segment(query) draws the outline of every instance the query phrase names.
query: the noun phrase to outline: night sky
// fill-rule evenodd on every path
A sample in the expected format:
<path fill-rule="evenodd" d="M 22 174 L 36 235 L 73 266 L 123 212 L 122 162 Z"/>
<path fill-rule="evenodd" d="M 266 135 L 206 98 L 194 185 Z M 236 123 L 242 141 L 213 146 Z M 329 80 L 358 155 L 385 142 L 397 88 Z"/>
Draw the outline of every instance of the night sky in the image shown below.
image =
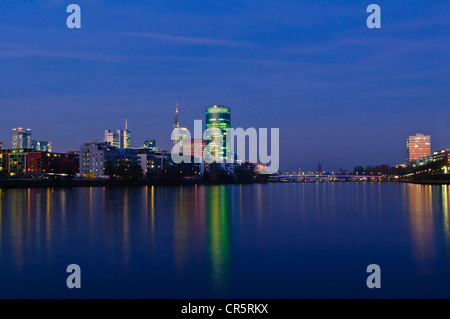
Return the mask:
<path fill-rule="evenodd" d="M 233 127 L 280 128 L 281 170 L 315 170 L 320 160 L 325 171 L 371 164 L 396 164 L 406 161 L 405 139 L 418 132 L 431 135 L 432 151 L 450 147 L 450 122 L 448 113 L 450 97 L 450 6 L 448 0 L 436 1 L 327 1 L 212 0 L 116 1 L 25 1 L 1 0 L 0 5 L 0 141 L 11 147 L 11 127 L 32 128 L 33 139 L 52 140 L 54 151 L 78 150 L 83 142 L 103 139 L 105 129 L 123 129 L 126 117 L 132 136 L 132 146 L 140 146 L 145 139 L 156 139 L 158 146 L 169 149 L 175 103 L 180 103 L 180 125 L 193 128 L 193 119 L 205 120 L 204 111 L 209 105 L 222 104 L 231 108 Z M 82 29 L 68 29 L 66 7 L 71 3 L 80 4 L 82 12 Z M 366 7 L 372 3 L 380 4 L 382 12 L 382 29 L 368 29 Z"/>

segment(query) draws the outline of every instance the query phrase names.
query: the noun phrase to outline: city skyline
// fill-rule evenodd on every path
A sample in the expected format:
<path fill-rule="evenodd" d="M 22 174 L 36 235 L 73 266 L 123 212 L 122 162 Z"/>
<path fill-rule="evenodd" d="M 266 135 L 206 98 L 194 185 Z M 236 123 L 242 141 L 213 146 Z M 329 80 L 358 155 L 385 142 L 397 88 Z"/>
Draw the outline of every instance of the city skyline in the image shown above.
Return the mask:
<path fill-rule="evenodd" d="M 445 117 L 437 117 L 447 106 L 449 98 L 448 61 L 446 54 L 445 4 L 438 1 L 426 2 L 413 1 L 404 6 L 382 2 L 383 26 L 380 30 L 370 30 L 365 26 L 366 4 L 343 5 L 329 1 L 319 4 L 290 2 L 282 4 L 272 1 L 249 1 L 236 6 L 226 3 L 212 2 L 205 5 L 195 1 L 189 5 L 170 1 L 159 4 L 128 3 L 117 8 L 80 0 L 84 22 L 80 30 L 69 30 L 65 25 L 65 4 L 56 2 L 44 4 L 30 3 L 17 4 L 9 0 L 0 4 L 0 18 L 2 30 L 0 41 L 2 73 L 9 76 L 0 78 L 0 85 L 4 88 L 0 94 L 0 140 L 8 147 L 11 127 L 29 127 L 46 140 L 52 141 L 54 150 L 60 152 L 75 150 L 84 142 L 96 139 L 101 140 L 105 127 L 123 127 L 123 119 L 128 118 L 134 141 L 156 140 L 161 149 L 171 149 L 170 129 L 173 125 L 173 104 L 178 101 L 184 127 L 191 128 L 194 120 L 203 118 L 202 113 L 205 107 L 216 104 L 226 105 L 233 109 L 233 127 L 280 127 L 280 166 L 282 170 L 315 169 L 319 160 L 325 169 L 342 167 L 350 170 L 354 165 L 395 164 L 405 162 L 404 138 L 419 131 L 433 137 L 432 151 L 447 148 L 450 140 L 450 127 Z"/>
<path fill-rule="evenodd" d="M 160 150 L 171 153 L 172 145 L 167 149 L 156 147 L 156 140 L 145 140 L 141 143 L 131 145 L 131 131 L 128 130 L 128 120 L 125 118 L 125 130 L 118 130 L 115 132 L 109 129 L 104 131 L 104 139 L 94 139 L 82 142 L 79 148 L 60 153 L 76 152 L 83 148 L 83 144 L 104 143 L 119 149 L 135 148 Z M 433 153 L 439 151 L 448 149 L 448 146 L 440 149 L 434 149 L 430 144 L 431 136 L 420 133 L 415 133 L 415 135 L 409 135 L 406 139 L 406 151 L 407 155 L 405 161 L 394 164 L 387 164 L 391 166 L 398 165 L 409 165 L 415 162 L 429 157 Z M 11 147 L 5 147 L 6 144 L 2 141 L 0 143 L 0 148 L 11 149 L 24 149 L 28 148 L 37 151 L 43 151 L 52 152 L 52 142 L 48 142 L 36 140 L 31 140 L 31 135 L 32 129 L 24 129 L 20 127 L 12 129 Z M 231 110 L 230 108 L 222 105 L 214 105 L 206 108 L 205 114 L 207 118 L 205 125 L 205 129 L 212 128 L 210 110 L 221 109 L 225 109 L 228 117 L 225 122 L 216 127 L 230 128 L 230 122 L 229 118 Z M 15 139 L 17 139 L 18 132 L 21 134 L 26 134 L 30 144 L 30 147 L 14 147 Z M 178 116 L 178 103 L 176 103 L 176 109 L 173 128 L 175 129 L 187 130 L 183 127 L 180 128 Z M 324 170 L 329 172 L 334 171 L 346 170 L 351 171 L 351 167 L 342 168 L 330 167 Z M 384 164 L 389 163 L 386 161 L 381 163 L 363 163 L 368 166 Z M 322 167 L 319 159 L 317 172 L 321 173 Z M 287 169 L 280 168 L 279 173 L 290 171 Z M 182 132 L 180 136 L 177 140 L 180 141 L 184 139 Z M 35 148 L 44 142 L 44 148 Z M 314 172 L 314 169 L 306 169 L 302 171 Z M 225 141 L 222 150 L 226 150 Z M 190 139 L 189 144 L 193 143 L 194 139 Z M 292 171 L 296 171 L 294 168 Z"/>
<path fill-rule="evenodd" d="M 128 130 L 128 119 L 125 119 L 125 130 L 118 130 L 115 132 L 109 129 L 104 131 L 104 137 L 103 141 L 95 139 L 84 142 L 80 145 L 81 152 L 87 144 L 105 143 L 118 149 L 125 149 L 129 148 L 138 149 L 148 149 L 159 150 L 170 153 L 172 146 L 165 150 L 155 146 L 157 141 L 148 139 L 139 144 L 131 145 L 131 131 Z M 429 158 L 433 152 L 442 150 L 443 149 L 435 150 L 431 148 L 431 136 L 420 133 L 413 135 L 409 135 L 406 139 L 406 161 L 387 166 L 408 165 Z M 228 149 L 226 145 L 225 129 L 237 129 L 230 126 L 231 110 L 229 107 L 222 105 L 213 105 L 205 108 L 205 129 L 218 128 L 222 131 L 224 144 L 220 149 L 223 152 Z M 41 141 L 37 140 L 31 140 L 31 129 L 24 129 L 21 127 L 12 129 L 11 149 L 32 149 L 35 151 L 43 151 L 52 152 L 52 142 Z M 174 118 L 173 130 L 171 135 L 176 134 L 178 137 L 173 140 L 173 145 L 182 141 L 186 138 L 185 131 L 189 130 L 185 127 L 180 127 L 179 120 L 179 103 L 176 103 Z M 328 173 L 351 171 L 351 169 L 342 167 L 331 167 L 327 168 Z M 322 173 L 322 167 L 319 159 L 318 167 L 317 171 L 320 176 Z M 371 163 L 364 165 L 366 166 L 386 164 L 387 162 L 381 163 Z M 287 169 L 279 168 L 278 173 L 290 171 Z M 314 169 L 307 169 L 303 172 L 314 172 Z M 190 146 L 194 140 L 189 140 L 188 144 L 182 143 Z M 72 150 L 68 153 L 78 152 L 78 150 Z M 198 156 L 200 148 L 195 152 Z M 5 144 L 2 141 L 0 148 Z M 216 158 L 222 158 L 221 154 Z M 355 170 L 360 166 L 355 166 Z M 206 141 L 202 140 L 203 145 Z M 293 168 L 292 172 L 297 171 Z M 259 161 L 254 164 L 260 164 Z M 145 145 L 149 143 L 153 145 Z M 299 167 L 298 171 L 302 171 Z"/>

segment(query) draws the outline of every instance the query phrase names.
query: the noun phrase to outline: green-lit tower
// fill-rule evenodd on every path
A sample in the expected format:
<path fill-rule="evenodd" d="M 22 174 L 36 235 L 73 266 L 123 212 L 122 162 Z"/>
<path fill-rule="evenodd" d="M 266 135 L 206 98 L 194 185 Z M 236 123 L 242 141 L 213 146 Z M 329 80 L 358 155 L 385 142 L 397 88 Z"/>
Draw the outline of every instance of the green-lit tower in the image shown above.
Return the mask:
<path fill-rule="evenodd" d="M 226 133 L 227 134 L 226 130 L 231 128 L 231 113 L 230 108 L 220 105 L 214 105 L 206 109 L 206 129 L 217 128 L 221 131 L 222 134 L 223 144 L 217 148 L 220 150 L 219 154 L 209 154 L 218 159 L 225 159 L 227 154 L 230 150 L 230 145 L 227 145 Z"/>

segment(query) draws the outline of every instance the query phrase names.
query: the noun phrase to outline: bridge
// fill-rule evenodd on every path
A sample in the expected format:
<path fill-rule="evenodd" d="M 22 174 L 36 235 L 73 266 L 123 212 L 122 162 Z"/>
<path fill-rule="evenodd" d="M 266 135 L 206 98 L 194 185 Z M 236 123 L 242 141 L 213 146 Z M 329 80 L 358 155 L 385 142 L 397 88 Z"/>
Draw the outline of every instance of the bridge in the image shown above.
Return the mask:
<path fill-rule="evenodd" d="M 269 181 L 274 182 L 332 182 L 351 181 L 355 182 L 374 181 L 378 181 L 382 180 L 382 176 L 366 175 L 329 175 L 307 174 L 282 174 L 270 176 Z"/>

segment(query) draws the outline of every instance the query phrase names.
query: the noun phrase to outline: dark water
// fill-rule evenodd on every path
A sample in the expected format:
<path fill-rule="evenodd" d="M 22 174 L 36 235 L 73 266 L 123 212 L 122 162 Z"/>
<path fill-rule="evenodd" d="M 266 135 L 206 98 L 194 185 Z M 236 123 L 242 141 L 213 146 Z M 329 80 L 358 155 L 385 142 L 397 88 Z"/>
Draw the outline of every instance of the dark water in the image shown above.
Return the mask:
<path fill-rule="evenodd" d="M 359 183 L 311 183 L 307 184 L 285 184 L 179 187 L 41 189 L 20 189 L 0 190 L 0 298 L 351 298 L 405 298 L 450 297 L 450 187 L 397 184 Z M 81 268 L 81 289 L 68 289 L 66 284 L 68 264 L 78 264 Z M 381 289 L 368 289 L 366 284 L 368 264 L 378 264 L 381 268 Z"/>

